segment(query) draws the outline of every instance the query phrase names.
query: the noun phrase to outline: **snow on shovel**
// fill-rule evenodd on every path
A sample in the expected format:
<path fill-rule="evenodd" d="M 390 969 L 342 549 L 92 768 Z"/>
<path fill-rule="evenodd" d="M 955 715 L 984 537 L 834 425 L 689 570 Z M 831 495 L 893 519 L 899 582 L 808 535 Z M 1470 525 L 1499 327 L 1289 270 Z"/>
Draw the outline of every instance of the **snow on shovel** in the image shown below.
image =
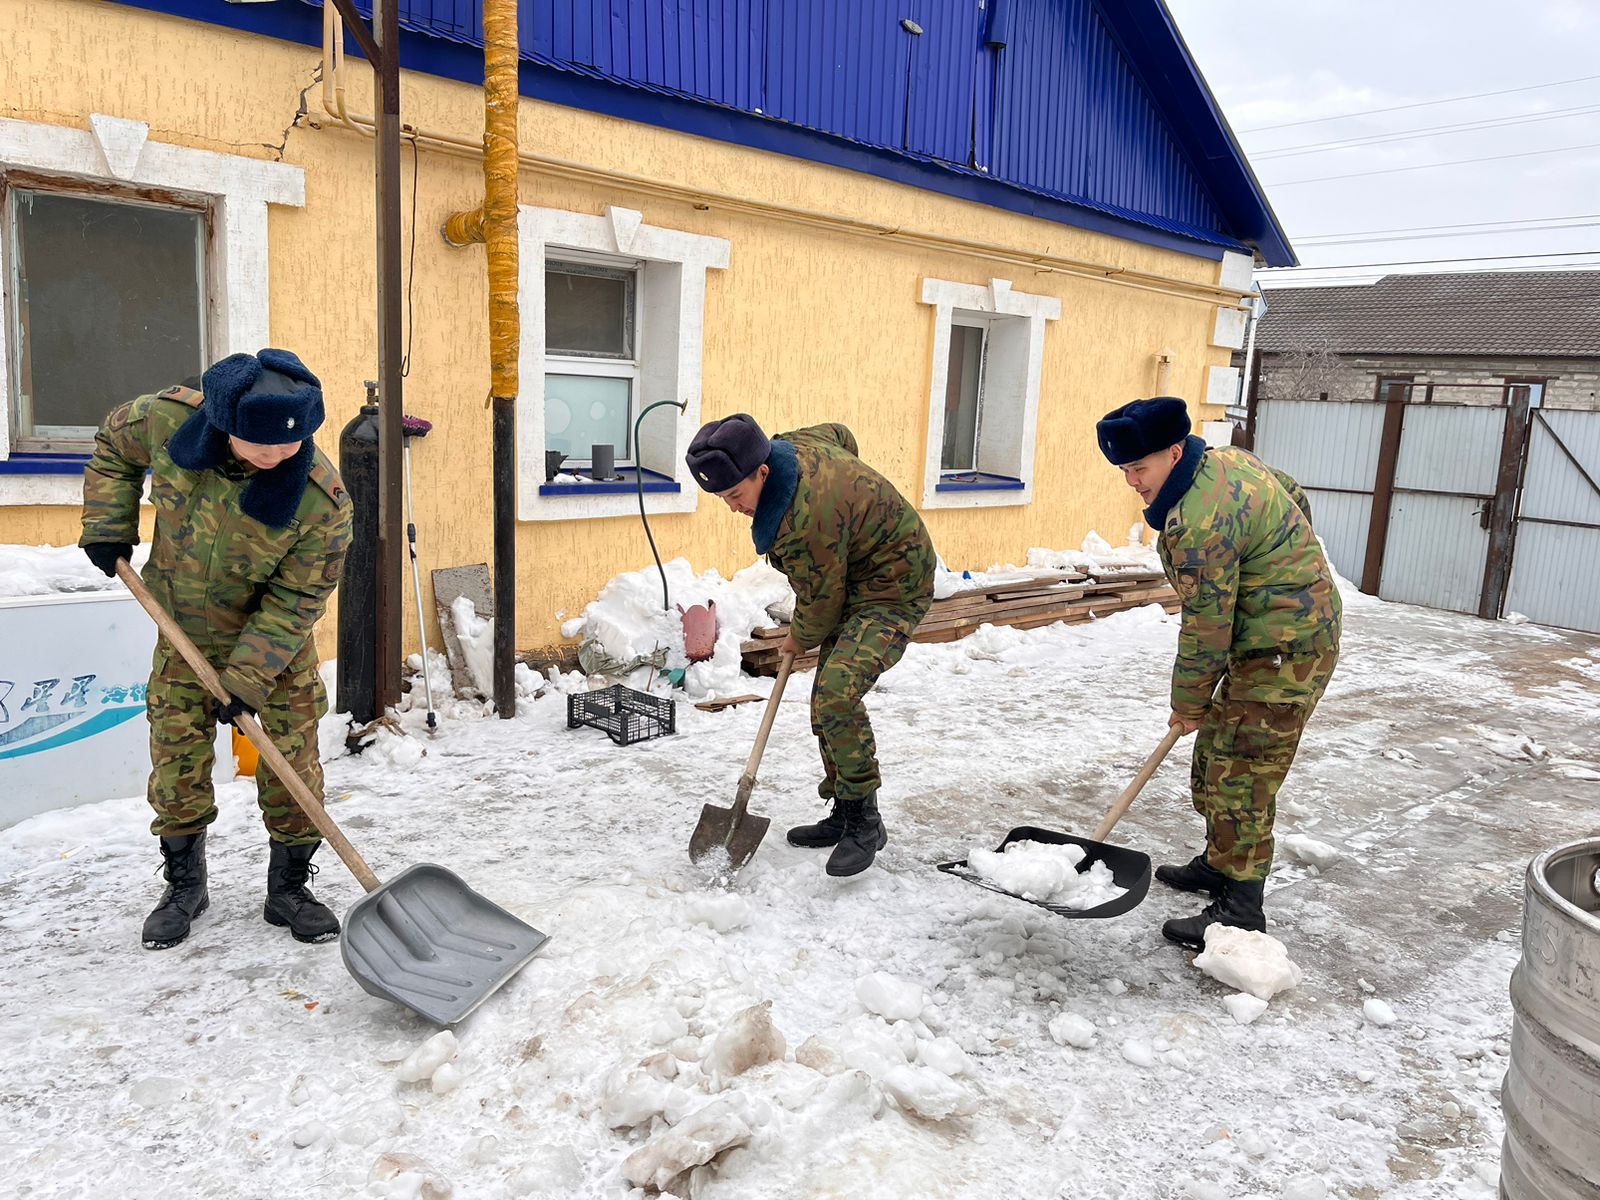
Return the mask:
<path fill-rule="evenodd" d="M 368 893 L 345 916 L 340 948 L 348 971 L 366 992 L 401 1005 L 440 1025 L 452 1025 L 462 1020 L 528 962 L 548 937 L 478 894 L 453 873 L 433 864 L 416 864 L 382 884 L 254 718 L 246 712 L 235 722 Z M 211 694 L 226 705 L 231 698 L 214 669 L 124 559 L 118 562 L 116 573 Z"/>
<path fill-rule="evenodd" d="M 712 869 L 717 875 L 726 877 L 742 868 L 754 855 L 770 824 L 770 818 L 748 814 L 747 808 L 756 780 L 756 773 L 785 686 L 794 662 L 794 654 L 784 654 L 752 751 L 738 785 L 734 805 L 730 808 L 706 804 L 692 836 L 689 851 L 691 862 Z"/>
<path fill-rule="evenodd" d="M 1078 847 L 1085 853 L 1075 868 L 1081 877 L 1101 862 L 1111 874 L 1118 895 L 1088 907 L 1078 908 L 1037 899 L 1009 890 L 978 874 L 966 860 L 939 864 L 937 868 L 993 892 L 1021 899 L 1069 919 L 1097 919 L 1118 916 L 1138 906 L 1147 894 L 1153 872 L 1148 855 L 1104 842 L 1183 733 L 1174 725 L 1115 802 L 1089 840 L 1061 832 L 1028 826 L 1012 829 L 996 850 L 1001 853 L 1014 843 L 1027 842 Z"/>

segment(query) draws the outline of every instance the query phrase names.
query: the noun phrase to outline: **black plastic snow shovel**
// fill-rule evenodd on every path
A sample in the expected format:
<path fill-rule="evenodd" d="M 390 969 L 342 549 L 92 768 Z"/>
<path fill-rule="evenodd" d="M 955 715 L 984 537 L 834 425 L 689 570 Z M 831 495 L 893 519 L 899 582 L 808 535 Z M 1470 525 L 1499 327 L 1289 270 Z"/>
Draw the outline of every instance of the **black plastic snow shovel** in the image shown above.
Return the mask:
<path fill-rule="evenodd" d="M 714 869 L 720 875 L 730 875 L 743 867 L 754 855 L 770 824 L 770 818 L 748 814 L 747 808 L 756 780 L 756 772 L 794 661 L 794 654 L 784 654 L 749 760 L 738 784 L 735 801 L 731 809 L 706 803 L 691 839 L 689 852 L 692 863 Z"/>
<path fill-rule="evenodd" d="M 401 1005 L 440 1025 L 460 1022 L 526 964 L 549 938 L 475 892 L 453 873 L 434 864 L 416 864 L 382 884 L 254 718 L 246 712 L 234 721 L 368 894 L 346 913 L 341 939 L 342 956 L 348 971 L 366 992 Z M 232 699 L 213 668 L 124 559 L 116 564 L 119 577 L 209 691 L 225 705 Z"/>
<path fill-rule="evenodd" d="M 1023 900 L 1070 919 L 1100 919 L 1118 916 L 1138 906 L 1147 895 L 1153 870 L 1148 855 L 1104 842 L 1183 733 L 1174 725 L 1109 811 L 1089 840 L 1057 831 L 1028 826 L 1012 829 L 997 849 L 1001 851 L 1014 842 L 1029 841 L 1053 844 L 1076 845 L 1087 852 L 1076 868 L 1081 875 L 1098 862 L 1105 863 L 1122 894 L 1099 905 L 1081 910 L 1033 899 L 1003 889 L 978 875 L 964 860 L 939 864 L 938 869 L 995 893 Z"/>

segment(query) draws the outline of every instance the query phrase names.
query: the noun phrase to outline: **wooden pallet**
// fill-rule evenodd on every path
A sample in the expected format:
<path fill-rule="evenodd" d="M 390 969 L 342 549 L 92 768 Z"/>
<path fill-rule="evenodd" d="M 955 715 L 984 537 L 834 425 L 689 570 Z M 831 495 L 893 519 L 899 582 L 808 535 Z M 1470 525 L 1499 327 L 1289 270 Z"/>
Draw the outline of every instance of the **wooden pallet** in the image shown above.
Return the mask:
<path fill-rule="evenodd" d="M 1059 622 L 1073 624 L 1151 603 L 1159 603 L 1169 612 L 1177 612 L 1181 603 L 1159 573 L 1143 572 L 1119 574 L 1100 581 L 1066 573 L 970 590 L 935 602 L 913 634 L 912 641 L 927 643 L 951 642 L 970 635 L 984 624 L 1036 629 Z M 741 647 L 744 669 L 753 674 L 775 676 L 780 658 L 779 644 L 788 631 L 787 625 L 757 629 Z M 814 668 L 818 657 L 813 650 L 796 658 L 795 670 Z"/>

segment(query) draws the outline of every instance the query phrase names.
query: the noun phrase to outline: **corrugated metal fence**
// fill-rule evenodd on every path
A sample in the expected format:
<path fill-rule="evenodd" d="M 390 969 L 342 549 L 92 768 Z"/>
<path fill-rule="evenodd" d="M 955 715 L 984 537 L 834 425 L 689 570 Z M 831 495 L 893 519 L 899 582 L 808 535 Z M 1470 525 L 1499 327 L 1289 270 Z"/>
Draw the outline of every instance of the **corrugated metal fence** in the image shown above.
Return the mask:
<path fill-rule="evenodd" d="M 1500 384 L 1500 403 L 1413 403 L 1413 384 L 1392 383 L 1370 403 L 1266 398 L 1258 402 L 1256 448 L 1262 459 L 1294 476 L 1307 491 L 1316 528 L 1338 573 L 1386 599 L 1494 617 L 1515 611 L 1539 623 L 1600 632 L 1600 411 L 1544 410 L 1539 384 Z"/>

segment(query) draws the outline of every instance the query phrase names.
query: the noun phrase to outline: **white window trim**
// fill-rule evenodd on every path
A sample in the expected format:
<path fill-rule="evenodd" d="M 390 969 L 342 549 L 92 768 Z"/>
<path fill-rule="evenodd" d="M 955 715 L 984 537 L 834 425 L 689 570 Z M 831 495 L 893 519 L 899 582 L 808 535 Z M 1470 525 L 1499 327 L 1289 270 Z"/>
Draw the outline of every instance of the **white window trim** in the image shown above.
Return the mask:
<path fill-rule="evenodd" d="M 922 302 L 934 307 L 934 341 L 922 508 L 969 508 L 1025 505 L 1031 503 L 1045 322 L 1060 319 L 1061 304 L 1059 298 L 1014 291 L 1009 280 L 993 279 L 986 287 L 930 278 L 923 282 Z M 937 491 L 941 473 L 951 323 L 964 314 L 1027 320 L 1026 357 L 1023 367 L 1023 409 L 1020 438 L 1022 488 L 1002 491 Z"/>
<path fill-rule="evenodd" d="M 271 343 L 269 332 L 268 204 L 305 206 L 304 170 L 296 166 L 151 141 L 147 123 L 92 113 L 89 130 L 0 118 L 0 169 L 17 168 L 85 180 L 180 191 L 211 203 L 214 235 L 208 267 L 207 298 L 208 343 L 213 359 L 235 352 L 254 352 Z M 82 477 L 0 475 L 0 505 L 82 505 Z M 11 415 L 10 313 L 0 315 L 0 460 L 11 455 Z M 110 406 L 133 397 L 107 397 Z"/>
<path fill-rule="evenodd" d="M 636 359 L 638 367 L 635 414 L 660 399 L 687 402 L 681 415 L 661 409 L 642 425 L 640 441 L 654 450 L 648 456 L 654 470 L 670 461 L 672 477 L 680 486 L 678 493 L 646 493 L 645 506 L 648 513 L 693 512 L 699 503 L 699 490 L 682 466 L 684 455 L 700 423 L 706 272 L 728 267 L 731 246 L 728 240 L 642 224 L 641 212 L 611 206 L 600 216 L 526 206 L 519 206 L 519 298 L 521 326 L 517 412 L 518 518 L 525 521 L 587 519 L 630 515 L 638 510 L 635 492 L 594 495 L 539 495 L 544 479 L 544 378 L 549 360 L 545 350 L 545 266 L 547 257 L 562 261 L 576 251 L 642 263 L 636 291 Z M 666 292 L 666 277 L 652 278 L 651 265 L 679 267 L 675 290 Z M 672 421 L 671 446 L 663 445 L 659 434 Z M 640 461 L 642 447 L 635 447 L 633 461 Z"/>

